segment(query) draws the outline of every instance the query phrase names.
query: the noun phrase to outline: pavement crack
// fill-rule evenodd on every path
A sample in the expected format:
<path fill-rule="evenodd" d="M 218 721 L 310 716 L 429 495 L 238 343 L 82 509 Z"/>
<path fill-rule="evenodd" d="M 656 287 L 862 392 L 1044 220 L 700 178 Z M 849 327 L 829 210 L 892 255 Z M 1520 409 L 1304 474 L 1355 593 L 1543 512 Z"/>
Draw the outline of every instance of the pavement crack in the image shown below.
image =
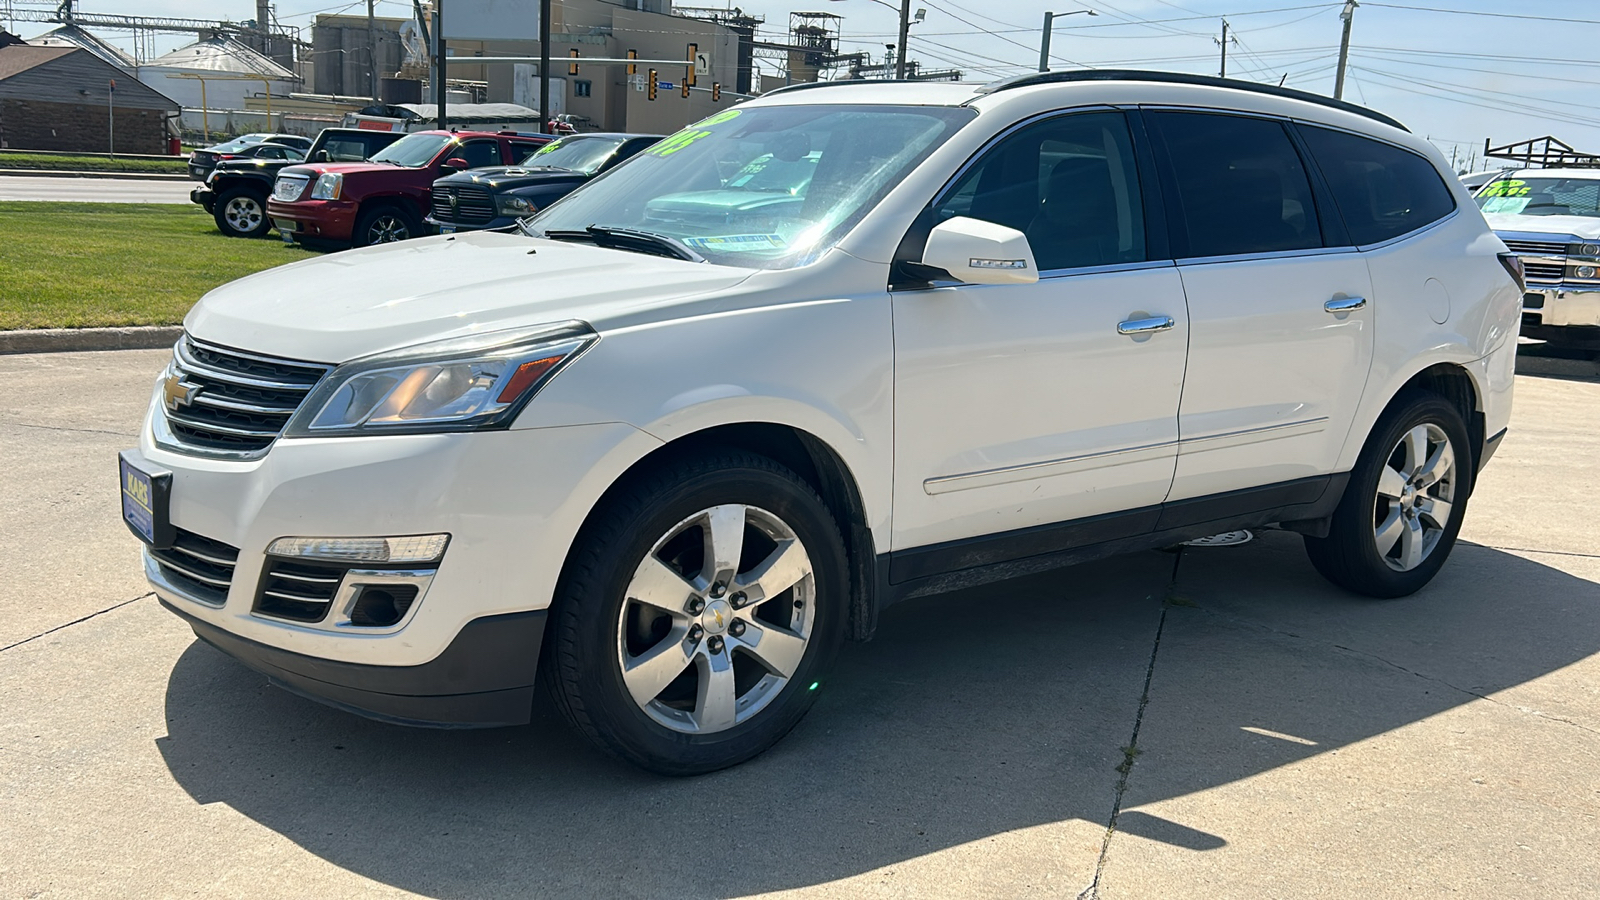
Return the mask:
<path fill-rule="evenodd" d="M 0 652 L 5 652 L 48 635 L 105 614 L 143 599 L 154 596 L 154 592 L 148 592 L 130 599 L 126 600 L 60 625 L 51 628 L 39 633 L 0 648 Z"/>
<path fill-rule="evenodd" d="M 1113 806 L 1108 821 L 1091 883 L 1078 896 L 1078 900 L 1097 900 L 1099 887 L 1108 857 L 1110 844 L 1115 833 L 1131 774 L 1137 758 L 1142 752 L 1138 743 L 1143 720 L 1150 698 L 1151 686 L 1168 611 L 1178 598 L 1177 583 L 1183 552 L 1181 548 L 1174 555 L 1173 567 L 1155 631 L 1142 690 L 1129 743 L 1120 749 L 1124 759 L 1117 767 L 1119 777 L 1115 791 Z"/>
<path fill-rule="evenodd" d="M 1580 552 L 1511 547 L 1495 545 L 1485 545 L 1493 549 L 1506 552 L 1527 553 L 1554 555 L 1582 558 L 1600 559 L 1600 553 L 1586 553 Z"/>
<path fill-rule="evenodd" d="M 9 421 L 3 421 L 0 425 L 70 433 L 101 434 L 132 438 L 138 438 L 137 432 L 127 432 L 98 429 L 68 427 Z"/>

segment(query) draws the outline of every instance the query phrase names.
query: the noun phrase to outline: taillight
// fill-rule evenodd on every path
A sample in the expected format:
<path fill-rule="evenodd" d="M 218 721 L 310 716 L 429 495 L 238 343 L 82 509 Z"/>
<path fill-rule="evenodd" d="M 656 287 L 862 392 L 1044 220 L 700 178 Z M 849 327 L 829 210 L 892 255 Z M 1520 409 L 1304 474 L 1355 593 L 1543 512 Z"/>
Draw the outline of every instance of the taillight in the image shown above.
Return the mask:
<path fill-rule="evenodd" d="M 1516 254 L 1507 252 L 1498 255 L 1499 260 L 1521 291 L 1526 292 L 1527 288 L 1525 269 L 1522 259 Z"/>

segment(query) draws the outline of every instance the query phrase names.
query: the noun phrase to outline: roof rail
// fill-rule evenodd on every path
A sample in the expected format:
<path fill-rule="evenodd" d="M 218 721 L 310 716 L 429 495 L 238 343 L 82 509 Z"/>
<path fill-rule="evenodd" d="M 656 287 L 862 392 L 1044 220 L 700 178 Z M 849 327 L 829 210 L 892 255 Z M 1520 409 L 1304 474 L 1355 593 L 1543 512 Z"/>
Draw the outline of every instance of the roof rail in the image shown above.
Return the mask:
<path fill-rule="evenodd" d="M 786 92 L 825 87 L 849 85 L 927 83 L 911 79 L 858 79 L 842 79 L 826 81 L 806 82 L 786 85 L 763 93 L 757 96 L 764 97 Z"/>
<path fill-rule="evenodd" d="M 985 94 L 1034 85 L 1091 81 L 1136 81 L 1195 85 L 1233 89 L 1303 101 L 1359 115 L 1409 132 L 1403 124 L 1390 117 L 1359 105 L 1304 91 L 1266 84 L 1208 76 L 1173 72 L 1124 69 L 1094 69 L 1031 73 L 989 83 L 978 89 L 978 93 Z"/>

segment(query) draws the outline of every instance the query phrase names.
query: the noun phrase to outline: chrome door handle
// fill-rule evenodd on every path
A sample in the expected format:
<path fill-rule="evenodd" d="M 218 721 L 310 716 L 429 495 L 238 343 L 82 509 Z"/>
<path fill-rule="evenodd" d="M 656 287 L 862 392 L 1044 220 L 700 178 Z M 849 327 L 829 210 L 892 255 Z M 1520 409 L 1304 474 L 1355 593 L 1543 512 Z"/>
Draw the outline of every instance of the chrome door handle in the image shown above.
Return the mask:
<path fill-rule="evenodd" d="M 1118 333 L 1124 335 L 1134 335 L 1151 333 L 1169 330 L 1175 326 L 1174 318 L 1167 316 L 1157 316 L 1145 318 L 1133 319 L 1121 322 L 1117 326 Z"/>
<path fill-rule="evenodd" d="M 1325 302 L 1324 307 L 1326 312 L 1335 314 L 1349 312 L 1365 308 L 1367 301 L 1362 297 L 1350 297 L 1346 298 L 1334 299 Z"/>

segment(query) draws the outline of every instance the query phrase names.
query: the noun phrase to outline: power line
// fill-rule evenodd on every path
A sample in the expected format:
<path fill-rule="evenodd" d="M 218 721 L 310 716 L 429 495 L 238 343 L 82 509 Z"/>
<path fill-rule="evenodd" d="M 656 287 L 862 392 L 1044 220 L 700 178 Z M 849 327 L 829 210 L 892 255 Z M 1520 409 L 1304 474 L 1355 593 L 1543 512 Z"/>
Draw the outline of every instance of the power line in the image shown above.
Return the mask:
<path fill-rule="evenodd" d="M 1372 2 L 1364 2 L 1363 6 L 1425 12 L 1540 21 L 1566 23 L 1600 25 L 1600 20 L 1541 16 L 1522 14 L 1500 13 L 1483 11 L 1461 10 Z"/>

